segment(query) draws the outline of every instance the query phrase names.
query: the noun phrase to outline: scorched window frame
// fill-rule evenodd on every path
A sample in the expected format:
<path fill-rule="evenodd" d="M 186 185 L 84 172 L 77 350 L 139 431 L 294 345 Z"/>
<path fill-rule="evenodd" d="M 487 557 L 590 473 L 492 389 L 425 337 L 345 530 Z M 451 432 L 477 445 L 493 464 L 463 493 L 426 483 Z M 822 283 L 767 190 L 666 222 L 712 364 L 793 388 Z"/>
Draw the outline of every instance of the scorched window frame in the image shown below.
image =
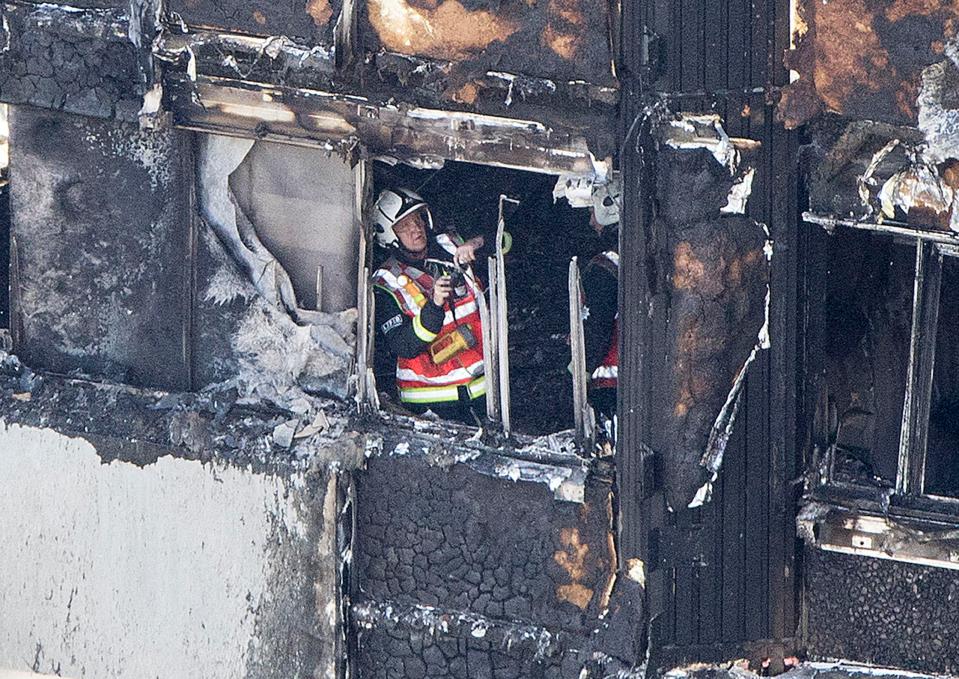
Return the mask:
<path fill-rule="evenodd" d="M 930 515 L 950 517 L 953 522 L 959 519 L 959 498 L 925 493 L 925 469 L 928 450 L 929 418 L 931 406 L 943 263 L 946 257 L 959 258 L 959 234 L 891 221 L 880 223 L 837 219 L 806 212 L 803 217 L 807 223 L 821 226 L 830 232 L 836 229 L 858 229 L 867 231 L 875 238 L 892 238 L 915 248 L 915 259 L 912 302 L 912 322 L 895 485 L 886 502 L 904 509 Z M 872 489 L 853 481 L 834 481 L 835 443 L 831 443 L 827 452 L 825 478 L 820 479 L 819 485 L 842 496 L 855 496 Z"/>

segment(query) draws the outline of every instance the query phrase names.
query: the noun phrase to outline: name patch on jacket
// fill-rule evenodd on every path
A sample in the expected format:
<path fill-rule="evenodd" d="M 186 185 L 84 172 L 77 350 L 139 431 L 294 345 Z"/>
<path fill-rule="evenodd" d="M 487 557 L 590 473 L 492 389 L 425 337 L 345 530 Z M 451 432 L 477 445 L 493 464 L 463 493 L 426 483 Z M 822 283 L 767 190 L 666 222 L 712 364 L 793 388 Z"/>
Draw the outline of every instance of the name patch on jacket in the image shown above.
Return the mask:
<path fill-rule="evenodd" d="M 381 329 L 384 334 L 388 333 L 392 330 L 402 325 L 404 320 L 404 316 L 402 314 L 398 314 L 390 319 L 381 326 Z"/>

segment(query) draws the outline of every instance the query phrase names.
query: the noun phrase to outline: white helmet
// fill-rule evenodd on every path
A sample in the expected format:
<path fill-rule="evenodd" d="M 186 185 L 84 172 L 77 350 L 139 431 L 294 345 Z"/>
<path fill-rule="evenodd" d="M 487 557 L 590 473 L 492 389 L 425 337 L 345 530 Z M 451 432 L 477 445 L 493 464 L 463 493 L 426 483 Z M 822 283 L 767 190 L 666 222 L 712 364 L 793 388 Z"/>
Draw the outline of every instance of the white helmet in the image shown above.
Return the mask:
<path fill-rule="evenodd" d="M 403 188 L 382 190 L 373 207 L 372 220 L 376 242 L 384 248 L 399 247 L 399 240 L 393 228 L 400 220 L 420 209 L 425 210 L 428 227 L 432 231 L 433 225 L 432 217 L 427 204 L 421 196 L 411 190 Z"/>
<path fill-rule="evenodd" d="M 620 222 L 620 209 L 622 202 L 622 186 L 620 178 L 613 178 L 605 185 L 594 185 L 592 191 L 592 206 L 595 217 L 597 223 L 603 226 L 614 224 Z"/>

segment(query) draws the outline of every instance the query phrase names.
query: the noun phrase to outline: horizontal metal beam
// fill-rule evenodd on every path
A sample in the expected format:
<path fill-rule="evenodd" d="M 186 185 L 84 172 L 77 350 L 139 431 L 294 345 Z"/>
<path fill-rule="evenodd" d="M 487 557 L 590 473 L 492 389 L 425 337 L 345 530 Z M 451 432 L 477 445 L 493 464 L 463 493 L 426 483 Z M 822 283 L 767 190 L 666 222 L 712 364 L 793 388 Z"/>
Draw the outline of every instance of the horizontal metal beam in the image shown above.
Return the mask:
<path fill-rule="evenodd" d="M 606 169 L 591 153 L 583 136 L 549 127 L 537 121 L 380 103 L 362 97 L 302 89 L 267 86 L 262 84 L 199 75 L 195 82 L 183 76 L 167 83 L 175 125 L 188 129 L 326 148 L 330 152 L 346 153 L 359 146 L 371 155 L 386 154 L 402 160 L 414 159 L 437 162 L 456 160 L 552 174 L 570 173 L 587 174 Z"/>

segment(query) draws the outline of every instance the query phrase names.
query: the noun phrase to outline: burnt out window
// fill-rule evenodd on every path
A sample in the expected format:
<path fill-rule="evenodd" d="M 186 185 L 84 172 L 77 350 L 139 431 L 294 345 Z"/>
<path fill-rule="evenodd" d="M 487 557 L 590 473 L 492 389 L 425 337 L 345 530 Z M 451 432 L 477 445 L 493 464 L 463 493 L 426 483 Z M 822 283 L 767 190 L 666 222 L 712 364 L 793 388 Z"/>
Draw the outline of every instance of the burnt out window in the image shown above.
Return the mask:
<path fill-rule="evenodd" d="M 835 486 L 881 489 L 887 497 L 927 501 L 959 499 L 959 246 L 948 232 L 912 227 L 860 224 L 851 229 L 848 224 L 835 229 L 827 244 L 824 364 L 827 402 L 822 416 L 828 427 L 827 484 Z"/>
<path fill-rule="evenodd" d="M 554 200 L 553 191 L 558 178 L 552 175 L 466 163 L 448 161 L 437 167 L 423 169 L 377 161 L 373 165 L 370 201 L 373 205 L 383 189 L 406 188 L 418 194 L 428 204 L 435 234 L 454 233 L 463 242 L 480 236 L 484 243 L 472 268 L 495 326 L 498 306 L 497 291 L 505 291 L 506 347 L 499 347 L 500 361 L 508 362 L 509 431 L 536 436 L 571 430 L 574 425 L 570 357 L 569 263 L 572 257 L 586 257 L 596 246 L 596 236 L 589 227 L 589 210 L 573 208 L 564 200 Z M 375 324 L 371 336 L 375 341 L 375 373 L 381 406 L 410 409 L 399 392 L 396 353 L 389 348 L 382 329 Z M 496 240 L 501 215 L 507 237 L 503 239 L 505 281 L 497 283 Z M 393 253 L 375 245 L 370 248 L 371 273 L 384 266 Z M 382 305 L 391 303 L 382 293 L 376 299 L 378 321 L 385 321 Z M 441 264 L 426 260 L 423 266 L 432 274 L 443 271 Z M 487 378 L 502 374 L 499 366 L 487 367 Z M 492 379 L 487 384 L 487 399 L 492 396 Z M 424 408 L 413 408 L 413 412 L 422 413 Z"/>

